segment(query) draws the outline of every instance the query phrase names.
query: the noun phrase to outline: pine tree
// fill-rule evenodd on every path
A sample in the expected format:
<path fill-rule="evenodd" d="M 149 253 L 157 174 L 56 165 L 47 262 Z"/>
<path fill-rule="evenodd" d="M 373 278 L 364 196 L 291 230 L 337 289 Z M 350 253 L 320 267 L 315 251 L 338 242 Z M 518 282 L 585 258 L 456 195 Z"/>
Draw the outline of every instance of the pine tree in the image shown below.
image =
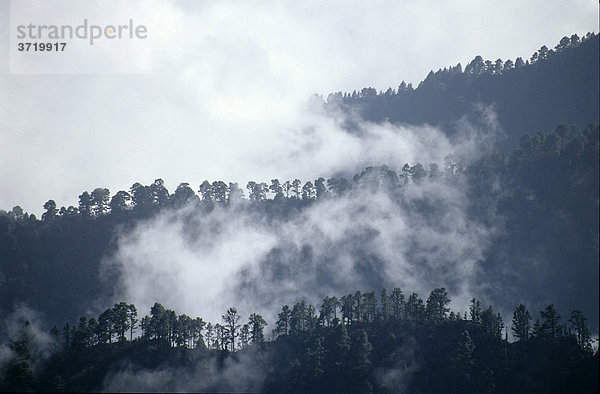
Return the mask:
<path fill-rule="evenodd" d="M 560 316 L 554 307 L 553 304 L 549 304 L 544 311 L 540 311 L 540 314 L 543 320 L 542 323 L 542 329 L 545 334 L 550 337 L 558 337 L 562 330 L 562 326 L 559 326 Z"/>
<path fill-rule="evenodd" d="M 230 307 L 226 313 L 222 317 L 223 323 L 224 321 L 225 337 L 226 341 L 230 344 L 230 349 L 232 352 L 236 350 L 235 341 L 239 334 L 240 325 L 239 323 L 240 317 L 235 308 Z"/>
<path fill-rule="evenodd" d="M 278 319 L 276 323 L 275 334 L 278 335 L 285 335 L 289 333 L 290 319 L 291 312 L 288 305 L 284 305 L 281 312 L 278 315 Z"/>
<path fill-rule="evenodd" d="M 393 289 L 393 290 L 390 296 L 391 314 L 394 319 L 401 319 L 404 311 L 404 300 L 405 298 L 401 288 L 397 287 Z"/>
<path fill-rule="evenodd" d="M 512 331 L 516 338 L 521 341 L 527 340 L 529 338 L 531 317 L 528 310 L 524 304 L 520 304 L 515 310 L 513 314 L 512 327 Z"/>
<path fill-rule="evenodd" d="M 263 345 L 265 340 L 263 331 L 265 326 L 267 325 L 266 321 L 258 314 L 254 313 L 249 316 L 249 322 L 251 339 L 252 343 L 257 344 Z"/>
<path fill-rule="evenodd" d="M 481 323 L 481 313 L 482 313 L 480 301 L 475 298 L 471 299 L 471 304 L 469 310 L 471 322 L 472 321 L 475 323 Z"/>
<path fill-rule="evenodd" d="M 582 310 L 573 310 L 570 317 L 569 322 L 574 330 L 577 343 L 581 349 L 586 350 L 591 350 L 591 333 L 589 329 L 585 324 L 586 319 L 581 311 Z"/>
<path fill-rule="evenodd" d="M 349 354 L 349 370 L 353 383 L 353 390 L 360 392 L 370 392 L 372 387 L 368 380 L 368 376 L 371 365 L 370 356 L 373 348 L 368 338 L 367 332 L 363 329 L 356 331 L 352 337 L 351 346 Z"/>
<path fill-rule="evenodd" d="M 445 319 L 446 315 L 449 310 L 447 305 L 450 301 L 447 292 L 445 288 L 435 288 L 431 293 L 427 300 L 426 307 L 426 311 L 428 318 L 434 322 L 439 322 Z"/>

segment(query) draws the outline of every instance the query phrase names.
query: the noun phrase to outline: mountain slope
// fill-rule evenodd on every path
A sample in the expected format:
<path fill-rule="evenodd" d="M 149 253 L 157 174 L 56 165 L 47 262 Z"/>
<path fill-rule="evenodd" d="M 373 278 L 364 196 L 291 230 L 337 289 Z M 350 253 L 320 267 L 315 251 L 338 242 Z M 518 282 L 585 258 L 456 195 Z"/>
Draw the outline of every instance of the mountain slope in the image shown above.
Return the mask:
<path fill-rule="evenodd" d="M 554 50 L 549 50 L 544 46 L 532 56 L 532 62 L 524 64 L 520 61 L 492 62 L 476 57 L 463 71 L 460 65 L 431 73 L 415 90 L 403 84 L 397 90 L 391 89 L 384 93 L 368 88 L 349 94 L 336 93 L 329 96 L 327 102 L 330 108 L 342 107 L 346 112 L 356 111 L 366 120 L 377 122 L 385 120 L 402 123 L 439 125 L 449 133 L 453 132 L 454 122 L 473 111 L 478 104 L 490 106 L 496 111 L 500 125 L 506 133 L 505 147 L 511 150 L 518 146 L 519 139 L 524 133 L 541 131 L 550 132 L 559 123 L 584 125 L 599 122 L 599 35 L 588 34 L 583 40 L 564 38 Z"/>

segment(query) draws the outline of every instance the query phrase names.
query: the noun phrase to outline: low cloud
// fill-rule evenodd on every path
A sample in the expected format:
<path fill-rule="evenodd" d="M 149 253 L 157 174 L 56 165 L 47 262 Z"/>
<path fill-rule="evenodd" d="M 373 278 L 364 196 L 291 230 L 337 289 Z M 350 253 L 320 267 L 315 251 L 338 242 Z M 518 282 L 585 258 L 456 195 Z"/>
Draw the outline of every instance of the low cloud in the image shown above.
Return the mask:
<path fill-rule="evenodd" d="M 11 344 L 20 341 L 26 341 L 27 347 L 30 353 L 32 370 L 35 373 L 38 367 L 41 367 L 41 362 L 47 359 L 56 350 L 58 345 L 45 329 L 43 316 L 39 313 L 25 305 L 19 304 L 14 307 L 13 310 L 5 315 L 0 322 L 0 373 L 11 362 L 20 356 L 12 349 Z"/>
<path fill-rule="evenodd" d="M 374 168 L 360 180 L 365 184 L 345 196 L 321 200 L 289 217 L 268 217 L 248 203 L 228 208 L 218 207 L 209 212 L 191 207 L 162 213 L 155 218 L 140 223 L 131 231 L 122 233 L 118 239 L 116 252 L 104 261 L 104 273 L 117 278 L 116 295 L 146 310 L 156 301 L 176 311 L 216 321 L 229 306 L 236 306 L 245 316 L 256 311 L 274 320 L 280 306 L 305 299 L 318 305 L 324 295 L 340 295 L 357 290 L 379 290 L 383 287 L 399 286 L 408 291 L 415 291 L 425 298 L 434 287 L 448 287 L 457 307 L 465 309 L 469 299 L 478 287 L 474 277 L 495 229 L 473 220 L 468 215 L 469 200 L 463 178 L 451 176 L 434 177 L 391 191 L 382 182 L 380 169 Z M 332 161 L 338 165 L 337 173 L 352 174 L 383 155 L 388 161 L 375 164 L 388 164 L 399 173 L 403 163 L 443 163 L 448 154 L 467 162 L 483 152 L 482 143 L 499 130 L 493 122 L 475 126 L 465 121 L 452 141 L 436 128 L 361 124 L 362 140 L 355 153 L 352 148 L 352 135 L 339 128 L 339 122 L 333 118 L 330 129 L 308 130 L 316 137 L 316 147 L 335 146 L 336 138 L 349 140 L 346 158 L 338 151 Z M 321 154 L 319 150 L 298 149 L 307 156 L 299 159 L 300 163 L 308 163 Z"/>
<path fill-rule="evenodd" d="M 390 357 L 394 361 L 392 366 L 387 368 L 382 367 L 375 371 L 375 377 L 382 387 L 392 392 L 405 393 L 409 386 L 411 377 L 419 370 L 418 346 L 414 337 L 407 337 L 403 343 L 397 346 Z"/>
<path fill-rule="evenodd" d="M 102 391 L 111 392 L 130 392 L 133 388 L 140 392 L 261 392 L 266 374 L 263 365 L 270 355 L 266 353 L 259 353 L 252 350 L 244 352 L 239 352 L 233 356 L 225 358 L 220 366 L 216 358 L 196 359 L 186 368 L 161 367 L 151 370 L 134 366 L 135 365 L 120 366 L 105 377 Z"/>
<path fill-rule="evenodd" d="M 206 178 L 243 182 L 252 179 L 300 177 L 306 179 L 332 173 L 341 167 L 337 160 L 347 154 L 353 159 L 368 158 L 389 161 L 390 148 L 376 142 L 388 129 L 373 128 L 365 148 L 357 138 L 328 131 L 332 124 L 322 123 L 311 129 L 302 106 L 311 94 L 350 91 L 370 86 L 380 90 L 398 86 L 403 79 L 417 85 L 429 71 L 462 62 L 463 66 L 478 54 L 489 59 L 527 57 L 542 45 L 553 45 L 563 36 L 597 29 L 597 4 L 581 0 L 575 5 L 561 1 L 536 1 L 526 5 L 502 2 L 478 5 L 457 1 L 441 4 L 387 1 L 374 6 L 355 1 L 351 7 L 346 2 L 297 2 L 171 1 L 152 0 L 133 10 L 130 4 L 107 8 L 101 1 L 86 2 L 89 15 L 116 21 L 134 19 L 149 26 L 147 43 L 152 45 L 152 75 L 16 75 L 8 73 L 8 63 L 0 72 L 0 142 L 4 150 L 0 156 L 1 210 L 18 205 L 39 216 L 45 201 L 53 199 L 60 205 L 76 205 L 80 192 L 106 186 L 113 192 L 162 177 L 172 191 L 182 180 L 196 186 Z M 0 29 L 0 55 L 9 59 L 9 1 L 0 2 L 0 16 L 6 29 Z M 50 25 L 54 12 L 66 19 L 81 8 L 59 9 L 54 2 L 46 14 Z"/>

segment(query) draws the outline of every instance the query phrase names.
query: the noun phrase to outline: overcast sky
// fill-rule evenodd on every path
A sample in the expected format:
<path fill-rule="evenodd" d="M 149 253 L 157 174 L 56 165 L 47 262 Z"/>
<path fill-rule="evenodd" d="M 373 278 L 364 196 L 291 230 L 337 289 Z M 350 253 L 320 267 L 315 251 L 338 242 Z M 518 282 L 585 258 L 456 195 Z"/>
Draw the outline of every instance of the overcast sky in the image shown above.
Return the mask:
<path fill-rule="evenodd" d="M 60 205 L 76 205 L 80 192 L 106 186 L 114 193 L 137 182 L 148 184 L 160 176 L 172 192 L 180 182 L 188 182 L 195 190 L 204 179 L 241 182 L 289 178 L 312 179 L 345 169 L 349 162 L 358 158 L 376 157 L 381 144 L 359 149 L 356 141 L 344 135 L 333 121 L 307 112 L 304 105 L 311 94 L 358 90 L 369 85 L 381 91 L 407 80 L 416 86 L 429 71 L 461 62 L 463 66 L 477 54 L 489 59 L 527 57 L 544 44 L 552 48 L 563 36 L 598 31 L 598 4 L 595 0 L 563 1 L 427 1 L 299 1 L 145 1 L 139 11 L 117 10 L 116 20 L 133 18 L 148 25 L 148 41 L 152 49 L 152 73 L 141 75 L 26 75 L 9 73 L 9 0 L 0 0 L 0 20 L 0 209 L 10 210 L 15 204 L 39 216 L 44 202 L 52 198 Z M 400 151 L 408 161 L 414 159 L 409 153 Z"/>

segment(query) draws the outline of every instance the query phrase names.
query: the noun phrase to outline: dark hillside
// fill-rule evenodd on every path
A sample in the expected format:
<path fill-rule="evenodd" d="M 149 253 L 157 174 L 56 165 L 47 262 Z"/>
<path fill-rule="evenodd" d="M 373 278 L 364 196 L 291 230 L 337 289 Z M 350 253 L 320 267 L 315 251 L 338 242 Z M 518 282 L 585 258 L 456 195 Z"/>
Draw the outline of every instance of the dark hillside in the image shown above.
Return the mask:
<path fill-rule="evenodd" d="M 358 113 L 366 120 L 377 122 L 384 121 L 417 124 L 427 123 L 440 126 L 451 134 L 454 122 L 473 111 L 475 105 L 481 104 L 491 106 L 496 112 L 501 126 L 506 133 L 505 145 L 510 151 L 518 146 L 519 140 L 524 133 L 541 131 L 550 132 L 559 123 L 585 125 L 599 120 L 599 35 L 588 34 L 582 41 L 578 37 L 564 38 L 554 49 L 548 50 L 545 45 L 528 60 L 486 61 L 478 56 L 463 69 L 460 65 L 433 72 L 415 89 L 403 83 L 399 88 L 377 93 L 373 88 L 366 88 L 351 94 L 336 93 L 328 96 L 328 104 L 348 109 L 358 109 Z"/>
<path fill-rule="evenodd" d="M 314 207 L 327 203 L 343 207 L 352 196 L 360 198 L 365 207 L 377 206 L 377 201 L 361 193 L 381 190 L 394 201 L 394 206 L 443 227 L 444 207 L 436 205 L 434 196 L 425 196 L 412 205 L 404 203 L 407 196 L 425 182 L 439 182 L 451 188 L 467 182 L 468 219 L 486 228 L 498 229 L 480 264 L 480 283 L 490 283 L 484 295 L 505 309 L 524 299 L 537 308 L 561 295 L 556 302 L 561 309 L 580 308 L 589 316 L 592 327 L 597 327 L 598 285 L 598 125 L 590 125 L 583 129 L 561 125 L 551 134 L 524 135 L 518 148 L 509 157 L 499 151 L 491 152 L 475 163 L 464 163 L 464 169 L 454 165 L 406 165 L 401 169 L 370 167 L 350 180 L 331 178 L 305 182 L 272 180 L 271 185 L 252 181 L 248 183 L 249 199 L 233 203 L 241 192 L 237 185 L 219 181 L 202 183 L 198 195 L 186 184 L 182 184 L 171 195 L 160 179 L 147 186 L 136 183 L 129 192 L 119 191 L 111 199 L 107 189 L 97 188 L 91 201 L 87 192 L 81 193 L 79 208 L 71 207 L 58 210 L 50 199 L 41 221 L 17 208 L 0 214 L 0 309 L 7 312 L 22 303 L 43 312 L 52 324 L 74 319 L 102 300 L 113 298 L 114 282 L 100 276 L 102 259 L 116 253 L 118 236 L 129 233 L 158 216 L 176 218 L 179 207 L 189 206 L 184 222 L 192 239 L 211 232 L 210 228 L 198 226 L 196 218 L 208 217 L 216 207 L 231 219 L 249 215 L 276 227 L 280 222 L 292 226 Z M 342 284 L 334 267 L 336 253 L 313 254 L 323 251 L 313 239 L 298 248 L 287 241 L 277 245 L 260 261 L 261 279 L 277 282 L 292 279 L 304 269 L 319 269 L 319 275 L 312 284 L 314 290 Z M 386 260 L 371 244 L 378 232 L 368 227 L 343 232 L 341 245 L 327 245 L 331 249 L 347 247 L 353 262 L 354 274 L 373 287 L 384 286 L 389 280 L 383 270 Z M 255 278 L 242 275 L 238 280 L 241 291 L 247 296 L 256 291 Z M 408 257 L 415 270 L 423 266 L 419 257 Z M 418 243 L 410 247 L 409 256 L 419 256 L 420 248 Z M 360 214 L 361 205 L 353 206 L 351 216 Z M 450 275 L 444 284 L 453 289 Z M 445 260 L 450 270 L 456 261 Z"/>

